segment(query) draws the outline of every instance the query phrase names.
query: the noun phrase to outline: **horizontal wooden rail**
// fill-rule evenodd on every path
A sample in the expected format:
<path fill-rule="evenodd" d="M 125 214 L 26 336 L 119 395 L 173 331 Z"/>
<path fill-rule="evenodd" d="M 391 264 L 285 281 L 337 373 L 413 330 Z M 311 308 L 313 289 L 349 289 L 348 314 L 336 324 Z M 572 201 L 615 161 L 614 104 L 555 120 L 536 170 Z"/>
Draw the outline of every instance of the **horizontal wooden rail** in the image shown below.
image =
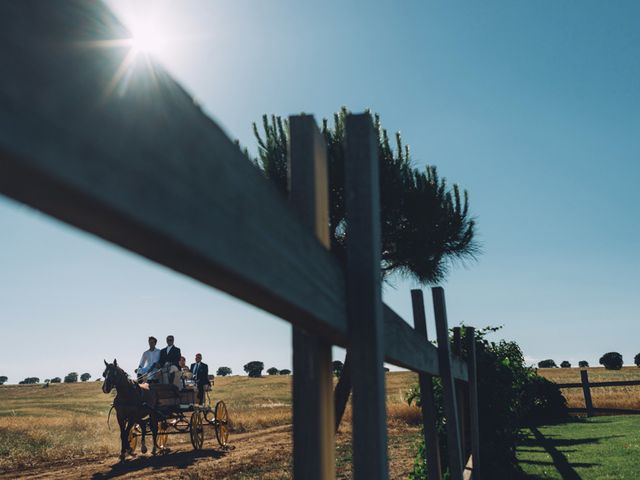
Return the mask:
<path fill-rule="evenodd" d="M 399 315 L 386 305 L 384 306 L 385 360 L 390 363 L 416 371 L 427 373 L 436 376 L 440 374 L 437 348 L 425 338 L 417 334 Z M 452 373 L 457 380 L 468 381 L 468 371 L 466 363 L 457 356 L 452 356 Z"/>
<path fill-rule="evenodd" d="M 640 380 L 632 380 L 628 381 L 618 381 L 596 382 L 592 382 L 590 380 L 588 384 L 590 388 L 599 387 L 604 387 L 627 386 L 640 386 Z M 584 385 L 581 383 L 564 383 L 560 384 L 555 384 L 560 388 L 580 388 Z"/>
<path fill-rule="evenodd" d="M 592 409 L 582 408 L 568 408 L 569 413 L 600 414 L 627 415 L 635 415 L 640 414 L 640 410 L 630 409 L 603 408 L 602 408 L 594 407 Z"/>
<path fill-rule="evenodd" d="M 321 334 L 337 345 L 346 345 L 347 328 L 344 271 L 338 262 L 300 222 L 284 198 L 198 105 L 161 67 L 148 59 L 137 58 L 122 40 L 131 35 L 100 2 L 69 1 L 64 3 L 23 1 L 0 4 L 0 64 L 7 66 L 0 77 L 0 192 L 6 195 L 272 313 L 311 332 Z M 437 349 L 388 308 L 384 310 L 385 360 L 396 365 L 438 376 Z M 455 378 L 467 379 L 466 365 L 454 357 L 452 366 Z"/>

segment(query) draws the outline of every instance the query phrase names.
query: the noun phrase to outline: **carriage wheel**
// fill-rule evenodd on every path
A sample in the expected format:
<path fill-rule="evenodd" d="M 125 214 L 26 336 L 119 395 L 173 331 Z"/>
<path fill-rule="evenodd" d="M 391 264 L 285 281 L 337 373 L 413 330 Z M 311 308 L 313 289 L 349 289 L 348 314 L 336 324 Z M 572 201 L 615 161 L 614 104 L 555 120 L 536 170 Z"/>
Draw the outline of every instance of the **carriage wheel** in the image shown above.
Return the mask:
<path fill-rule="evenodd" d="M 130 430 L 129 432 L 128 439 L 129 446 L 132 452 L 136 449 L 138 441 L 138 436 L 141 435 L 141 431 L 140 426 L 136 423 Z"/>
<path fill-rule="evenodd" d="M 161 422 L 158 426 L 157 445 L 159 448 L 164 449 L 166 448 L 168 441 L 168 433 L 167 435 L 168 426 L 165 422 Z"/>
<path fill-rule="evenodd" d="M 215 431 L 217 440 L 219 445 L 223 447 L 227 445 L 229 433 L 228 429 L 229 423 L 229 418 L 227 409 L 226 404 L 222 401 L 218 401 L 215 407 Z"/>
<path fill-rule="evenodd" d="M 204 440 L 204 436 L 203 415 L 201 411 L 197 410 L 192 414 L 190 421 L 190 432 L 191 442 L 195 450 L 199 450 L 203 446 Z"/>

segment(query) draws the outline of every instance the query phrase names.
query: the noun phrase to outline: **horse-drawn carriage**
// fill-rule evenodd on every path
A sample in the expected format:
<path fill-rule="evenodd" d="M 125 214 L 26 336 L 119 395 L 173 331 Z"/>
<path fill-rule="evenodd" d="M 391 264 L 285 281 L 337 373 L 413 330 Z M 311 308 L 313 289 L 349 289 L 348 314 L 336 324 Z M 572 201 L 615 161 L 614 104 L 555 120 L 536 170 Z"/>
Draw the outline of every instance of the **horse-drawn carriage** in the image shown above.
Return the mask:
<path fill-rule="evenodd" d="M 127 453 L 133 454 L 140 436 L 141 440 L 141 452 L 146 453 L 145 437 L 149 426 L 155 439 L 152 453 L 156 455 L 157 447 L 166 452 L 169 435 L 189 434 L 192 445 L 195 451 L 203 447 L 205 436 L 205 428 L 210 427 L 214 428 L 216 439 L 221 447 L 227 447 L 229 432 L 229 417 L 226 405 L 223 401 L 218 401 L 212 409 L 208 390 L 204 392 L 205 401 L 201 404 L 196 401 L 197 387 L 182 389 L 173 384 L 148 384 L 131 381 L 115 360 L 111 365 L 105 361 L 104 382 L 102 388 L 103 392 L 108 394 L 115 388 L 116 394 L 113 404 L 120 429 L 121 445 L 120 458 L 123 462 Z"/>
<path fill-rule="evenodd" d="M 189 434 L 194 451 L 203 448 L 205 436 L 205 429 L 210 426 L 214 429 L 217 442 L 222 447 L 226 447 L 228 443 L 229 432 L 228 428 L 229 422 L 228 410 L 223 400 L 216 402 L 215 407 L 211 407 L 209 392 L 205 394 L 206 400 L 204 404 L 200 405 L 196 403 L 196 392 L 192 390 L 185 390 L 179 391 L 174 385 L 152 384 L 148 387 L 155 392 L 158 400 L 155 409 L 159 417 L 157 443 L 162 450 L 166 449 L 168 441 L 170 435 Z M 139 438 L 142 434 L 141 425 L 137 424 L 129 433 L 129 443 L 131 450 L 135 451 Z"/>

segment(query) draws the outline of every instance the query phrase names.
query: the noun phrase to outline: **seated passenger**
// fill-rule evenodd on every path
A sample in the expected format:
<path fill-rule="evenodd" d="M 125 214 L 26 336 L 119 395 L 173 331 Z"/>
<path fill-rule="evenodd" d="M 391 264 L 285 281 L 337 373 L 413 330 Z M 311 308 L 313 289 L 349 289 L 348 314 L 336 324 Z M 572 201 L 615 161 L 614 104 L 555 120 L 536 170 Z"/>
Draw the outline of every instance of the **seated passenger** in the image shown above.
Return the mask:
<path fill-rule="evenodd" d="M 150 383 L 158 381 L 155 378 L 155 366 L 159 360 L 160 356 L 160 350 L 156 349 L 157 339 L 151 335 L 148 339 L 149 349 L 144 352 L 140 360 L 138 368 L 134 371 L 137 373 L 139 382 L 145 380 Z"/>

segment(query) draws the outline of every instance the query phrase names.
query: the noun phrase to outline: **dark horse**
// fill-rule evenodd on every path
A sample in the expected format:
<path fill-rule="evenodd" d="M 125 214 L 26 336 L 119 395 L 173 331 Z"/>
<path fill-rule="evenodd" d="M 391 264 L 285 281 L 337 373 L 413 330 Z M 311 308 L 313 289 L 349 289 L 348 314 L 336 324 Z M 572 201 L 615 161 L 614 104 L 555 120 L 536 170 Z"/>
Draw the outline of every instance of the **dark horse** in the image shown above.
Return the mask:
<path fill-rule="evenodd" d="M 102 387 L 103 392 L 107 394 L 115 387 L 116 394 L 113 404 L 120 429 L 121 443 L 120 461 L 124 461 L 126 453 L 133 454 L 129 444 L 129 433 L 136 423 L 142 427 L 142 453 L 146 452 L 144 441 L 146 430 L 147 416 L 153 439 L 152 455 L 156 455 L 157 447 L 158 417 L 154 407 L 156 403 L 155 393 L 151 390 L 144 389 L 137 383 L 129 379 L 127 374 L 118 365 L 115 359 L 111 365 L 104 361 L 106 367 L 103 376 L 105 380 Z"/>

